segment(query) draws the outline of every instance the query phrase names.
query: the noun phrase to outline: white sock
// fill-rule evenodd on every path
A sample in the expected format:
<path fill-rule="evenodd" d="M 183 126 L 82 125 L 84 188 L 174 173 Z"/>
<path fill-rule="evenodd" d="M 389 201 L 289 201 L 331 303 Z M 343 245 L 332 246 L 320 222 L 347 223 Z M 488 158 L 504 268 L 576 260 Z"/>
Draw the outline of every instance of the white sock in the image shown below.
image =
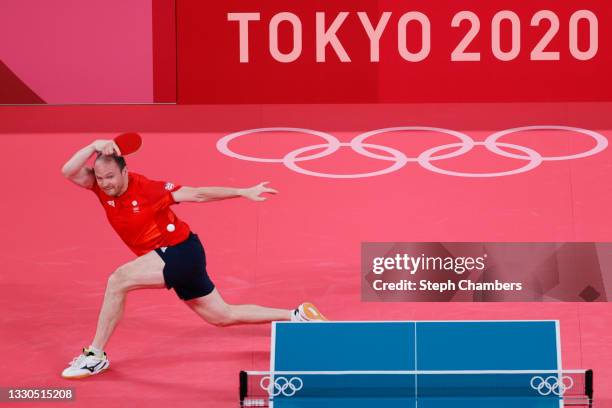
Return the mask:
<path fill-rule="evenodd" d="M 97 348 L 92 345 L 90 345 L 88 349 L 90 351 L 94 353 L 96 357 L 102 357 L 103 355 L 103 350 L 101 350 Z"/>

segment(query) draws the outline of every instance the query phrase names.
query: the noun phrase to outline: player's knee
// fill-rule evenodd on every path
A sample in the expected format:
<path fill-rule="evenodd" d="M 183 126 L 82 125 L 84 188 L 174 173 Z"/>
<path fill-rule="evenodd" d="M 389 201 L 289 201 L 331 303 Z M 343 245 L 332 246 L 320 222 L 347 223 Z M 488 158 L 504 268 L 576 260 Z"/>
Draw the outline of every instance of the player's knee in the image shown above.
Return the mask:
<path fill-rule="evenodd" d="M 236 323 L 235 319 L 229 308 L 228 308 L 222 312 L 213 315 L 208 317 L 207 321 L 215 326 L 220 327 L 226 327 L 232 325 Z"/>
<path fill-rule="evenodd" d="M 120 292 L 129 290 L 129 286 L 130 284 L 126 266 L 121 266 L 114 271 L 109 277 L 108 282 L 108 289 L 115 292 Z"/>
<path fill-rule="evenodd" d="M 232 324 L 230 320 L 228 319 L 213 319 L 212 324 L 217 327 L 227 327 L 231 325 Z"/>

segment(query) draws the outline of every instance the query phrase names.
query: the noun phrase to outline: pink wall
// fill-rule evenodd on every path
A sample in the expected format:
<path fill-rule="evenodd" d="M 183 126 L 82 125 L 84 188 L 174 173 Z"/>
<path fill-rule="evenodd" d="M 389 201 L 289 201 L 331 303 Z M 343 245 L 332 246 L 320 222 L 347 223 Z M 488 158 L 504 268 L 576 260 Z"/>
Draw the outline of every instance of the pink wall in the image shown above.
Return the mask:
<path fill-rule="evenodd" d="M 0 59 L 14 74 L 47 103 L 144 103 L 153 102 L 153 71 L 152 14 L 151 0 L 91 0 L 83 1 L 61 0 L 3 0 L 0 23 Z"/>

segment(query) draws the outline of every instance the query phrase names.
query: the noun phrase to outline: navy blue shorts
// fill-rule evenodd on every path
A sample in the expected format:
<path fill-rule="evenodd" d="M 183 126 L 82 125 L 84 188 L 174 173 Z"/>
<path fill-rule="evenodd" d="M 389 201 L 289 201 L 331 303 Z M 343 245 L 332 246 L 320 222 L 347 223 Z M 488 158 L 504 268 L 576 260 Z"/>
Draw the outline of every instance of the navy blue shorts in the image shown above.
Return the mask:
<path fill-rule="evenodd" d="M 174 246 L 163 248 L 154 249 L 165 263 L 163 273 L 166 287 L 169 289 L 173 288 L 181 300 L 188 300 L 208 295 L 213 291 L 215 287 L 208 275 L 206 269 L 206 259 L 204 249 L 197 235 L 190 232 L 189 237 L 184 241 Z"/>

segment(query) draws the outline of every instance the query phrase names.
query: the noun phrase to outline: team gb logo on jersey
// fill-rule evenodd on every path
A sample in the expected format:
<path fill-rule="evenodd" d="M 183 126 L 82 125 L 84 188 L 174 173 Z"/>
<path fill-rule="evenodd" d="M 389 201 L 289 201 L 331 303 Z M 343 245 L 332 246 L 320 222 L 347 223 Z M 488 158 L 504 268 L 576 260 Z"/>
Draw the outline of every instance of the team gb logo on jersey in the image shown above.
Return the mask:
<path fill-rule="evenodd" d="M 170 182 L 167 182 L 165 185 L 165 189 L 169 191 L 170 191 L 174 188 L 174 184 Z"/>

